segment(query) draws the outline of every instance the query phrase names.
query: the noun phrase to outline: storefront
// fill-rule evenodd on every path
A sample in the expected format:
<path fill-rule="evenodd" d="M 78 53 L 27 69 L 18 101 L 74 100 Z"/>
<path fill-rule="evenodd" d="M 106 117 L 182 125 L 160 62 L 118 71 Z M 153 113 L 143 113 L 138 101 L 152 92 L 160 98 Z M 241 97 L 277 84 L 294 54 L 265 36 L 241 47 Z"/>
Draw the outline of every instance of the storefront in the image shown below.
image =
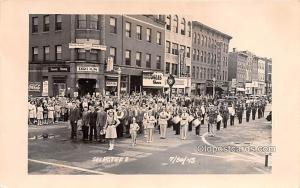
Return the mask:
<path fill-rule="evenodd" d="M 144 91 L 148 94 L 150 93 L 154 95 L 161 94 L 163 94 L 163 89 L 166 81 L 165 81 L 166 79 L 163 74 L 164 73 L 159 72 L 149 71 L 143 71 L 143 91 Z"/>

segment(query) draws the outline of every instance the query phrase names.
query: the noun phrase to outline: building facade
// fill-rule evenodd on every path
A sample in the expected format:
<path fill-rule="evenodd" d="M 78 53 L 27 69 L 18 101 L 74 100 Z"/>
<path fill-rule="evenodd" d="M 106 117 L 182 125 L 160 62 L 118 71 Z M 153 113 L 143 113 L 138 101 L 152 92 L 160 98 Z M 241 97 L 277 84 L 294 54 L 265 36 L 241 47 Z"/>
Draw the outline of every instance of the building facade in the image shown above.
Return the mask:
<path fill-rule="evenodd" d="M 263 58 L 265 61 L 265 77 L 266 89 L 266 93 L 267 95 L 271 95 L 272 93 L 272 59 L 270 58 Z"/>
<path fill-rule="evenodd" d="M 215 88 L 219 91 L 227 91 L 228 77 L 228 49 L 229 43 L 232 37 L 207 26 L 197 21 L 192 21 L 192 29 L 193 33 L 192 40 L 192 79 L 192 90 L 194 94 L 199 94 L 203 95 L 208 94 L 212 94 L 212 88 L 215 81 Z"/>
<path fill-rule="evenodd" d="M 107 71 L 106 67 L 107 61 L 113 61 L 114 67 L 121 67 L 121 91 L 129 93 L 135 90 L 139 90 L 143 85 L 143 70 L 156 71 L 163 73 L 164 67 L 164 29 L 165 23 L 154 16 L 140 15 L 69 15 L 49 14 L 51 15 L 29 15 L 29 22 L 30 26 L 29 33 L 29 95 L 36 96 L 80 96 L 90 93 L 115 93 L 117 89 L 117 84 L 116 79 L 118 76 L 115 71 Z"/>

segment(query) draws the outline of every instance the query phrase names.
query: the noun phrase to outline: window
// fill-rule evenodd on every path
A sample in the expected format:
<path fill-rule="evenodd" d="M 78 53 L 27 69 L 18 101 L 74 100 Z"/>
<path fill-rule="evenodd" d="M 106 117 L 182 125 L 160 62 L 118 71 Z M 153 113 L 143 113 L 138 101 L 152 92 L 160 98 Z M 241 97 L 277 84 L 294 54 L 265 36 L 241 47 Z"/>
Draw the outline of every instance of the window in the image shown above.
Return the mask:
<path fill-rule="evenodd" d="M 202 34 L 201 41 L 201 45 L 204 46 L 204 36 Z"/>
<path fill-rule="evenodd" d="M 186 22 L 184 18 L 182 18 L 181 25 L 181 34 L 184 35 L 185 35 L 186 29 Z"/>
<path fill-rule="evenodd" d="M 86 19 L 86 15 L 78 15 L 78 23 L 77 28 L 81 29 L 85 29 L 86 27 L 86 22 L 87 24 Z"/>
<path fill-rule="evenodd" d="M 201 80 L 203 77 L 203 68 L 201 66 L 200 75 Z"/>
<path fill-rule="evenodd" d="M 178 44 L 177 43 L 173 43 L 172 46 L 173 47 L 172 50 L 172 54 L 177 55 L 178 55 Z"/>
<path fill-rule="evenodd" d="M 62 46 L 61 45 L 57 45 L 56 47 L 55 45 L 55 51 L 56 57 L 55 55 L 56 59 L 55 57 L 56 60 L 61 60 L 62 58 L 61 53 L 62 55 Z"/>
<path fill-rule="evenodd" d="M 58 14 L 56 15 L 55 16 L 55 30 L 62 30 L 62 15 Z"/>
<path fill-rule="evenodd" d="M 44 49 L 44 59 L 45 61 L 49 61 L 50 59 L 49 55 L 50 49 L 50 47 L 49 46 L 45 46 Z"/>
<path fill-rule="evenodd" d="M 183 52 L 184 56 L 185 54 L 185 46 L 181 45 L 180 46 L 180 51 Z"/>
<path fill-rule="evenodd" d="M 199 67 L 197 67 L 196 75 L 196 79 L 200 78 L 199 77 Z"/>
<path fill-rule="evenodd" d="M 126 50 L 125 53 L 125 64 L 127 65 L 131 65 L 131 51 L 130 50 Z"/>
<path fill-rule="evenodd" d="M 214 77 L 216 77 L 216 70 L 214 68 Z"/>
<path fill-rule="evenodd" d="M 196 60 L 196 49 L 193 49 L 193 60 Z"/>
<path fill-rule="evenodd" d="M 176 64 L 172 64 L 172 74 L 174 75 L 178 75 L 178 65 Z"/>
<path fill-rule="evenodd" d="M 116 26 L 117 19 L 113 17 L 110 17 L 110 33 L 115 33 L 116 35 L 117 31 L 117 24 Z"/>
<path fill-rule="evenodd" d="M 209 37 L 208 44 L 209 49 L 211 46 L 211 39 Z"/>
<path fill-rule="evenodd" d="M 49 15 L 45 15 L 47 16 L 44 16 L 44 24 L 43 31 L 49 31 L 50 27 L 49 29 L 50 25 Z"/>
<path fill-rule="evenodd" d="M 171 53 L 171 45 L 170 41 L 166 41 L 166 51 L 167 53 Z"/>
<path fill-rule="evenodd" d="M 90 55 L 90 60 L 95 61 L 99 60 L 98 59 L 98 50 L 92 49 L 91 48 Z"/>
<path fill-rule="evenodd" d="M 168 15 L 166 18 L 166 28 L 167 30 L 171 30 L 171 15 Z"/>
<path fill-rule="evenodd" d="M 216 64 L 216 54 L 214 54 L 214 64 Z"/>
<path fill-rule="evenodd" d="M 197 50 L 197 61 L 201 60 L 200 59 L 200 52 L 201 51 Z"/>
<path fill-rule="evenodd" d="M 86 53 L 85 49 L 80 48 L 78 49 L 77 50 L 77 60 L 86 60 Z"/>
<path fill-rule="evenodd" d="M 196 35 L 198 36 L 198 43 L 200 46 L 201 42 L 201 38 L 200 34 Z"/>
<path fill-rule="evenodd" d="M 195 44 L 197 39 L 196 37 L 196 33 L 194 31 L 193 36 L 193 40 Z"/>
<path fill-rule="evenodd" d="M 201 62 L 203 62 L 203 51 L 201 51 Z"/>
<path fill-rule="evenodd" d="M 209 52 L 208 54 L 208 62 L 209 64 L 211 62 L 210 57 L 211 59 L 211 54 Z"/>
<path fill-rule="evenodd" d="M 186 66 L 186 73 L 189 78 L 190 76 L 190 66 Z"/>
<path fill-rule="evenodd" d="M 38 59 L 38 47 L 33 47 L 32 50 L 32 61 L 37 61 Z"/>
<path fill-rule="evenodd" d="M 114 58 L 113 59 L 113 64 L 116 64 L 116 48 L 112 47 L 110 47 L 110 57 Z"/>
<path fill-rule="evenodd" d="M 186 57 L 187 56 L 189 59 L 190 57 L 190 47 L 187 47 Z"/>
<path fill-rule="evenodd" d="M 125 24 L 125 31 L 126 29 L 125 36 L 127 37 L 131 37 L 131 23 L 127 22 Z"/>
<path fill-rule="evenodd" d="M 138 25 L 137 24 L 136 30 L 137 34 L 137 38 L 138 40 L 142 40 L 142 26 Z"/>
<path fill-rule="evenodd" d="M 157 56 L 156 59 L 156 69 L 161 69 L 161 56 Z"/>
<path fill-rule="evenodd" d="M 188 37 L 191 37 L 191 22 L 188 22 Z"/>
<path fill-rule="evenodd" d="M 213 79 L 213 71 L 212 67 L 210 71 L 211 73 L 211 79 Z"/>
<path fill-rule="evenodd" d="M 142 55 L 141 54 L 143 53 L 139 52 L 136 52 L 136 65 L 140 67 L 141 67 L 141 57 Z"/>
<path fill-rule="evenodd" d="M 207 39 L 206 35 L 204 39 L 205 45 L 207 48 Z"/>
<path fill-rule="evenodd" d="M 157 44 L 161 45 L 161 32 L 157 32 Z"/>
<path fill-rule="evenodd" d="M 175 14 L 174 18 L 173 22 L 174 20 L 173 28 L 173 32 L 179 33 L 178 32 L 178 16 L 176 15 Z"/>
<path fill-rule="evenodd" d="M 151 68 L 151 54 L 146 54 L 146 68 Z"/>
<path fill-rule="evenodd" d="M 151 29 L 147 28 L 146 32 L 147 36 L 146 40 L 149 42 L 151 42 Z"/>
<path fill-rule="evenodd" d="M 192 78 L 195 78 L 195 66 L 193 66 L 192 69 Z"/>
<path fill-rule="evenodd" d="M 168 74 L 170 73 L 170 63 L 168 62 L 166 62 L 166 68 L 165 73 Z"/>
<path fill-rule="evenodd" d="M 204 68 L 204 71 L 203 78 L 206 79 L 206 68 Z"/>
<path fill-rule="evenodd" d="M 204 52 L 204 63 L 206 63 L 206 52 Z"/>
<path fill-rule="evenodd" d="M 99 26 L 98 17 L 98 15 L 91 15 L 90 18 L 90 29 L 93 29 L 98 30 Z"/>
<path fill-rule="evenodd" d="M 38 32 L 38 17 L 32 17 L 32 33 L 34 33 Z"/>
<path fill-rule="evenodd" d="M 210 69 L 208 69 L 207 72 L 207 79 L 210 79 Z"/>

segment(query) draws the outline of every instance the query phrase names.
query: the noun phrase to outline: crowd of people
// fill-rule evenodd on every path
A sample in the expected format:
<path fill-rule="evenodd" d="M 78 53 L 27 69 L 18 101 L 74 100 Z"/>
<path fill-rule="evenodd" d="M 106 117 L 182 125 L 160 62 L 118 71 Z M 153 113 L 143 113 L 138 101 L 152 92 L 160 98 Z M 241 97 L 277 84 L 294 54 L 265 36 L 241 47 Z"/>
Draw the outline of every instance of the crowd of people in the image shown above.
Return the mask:
<path fill-rule="evenodd" d="M 130 95 L 123 95 L 120 100 L 114 97 L 87 95 L 83 97 L 71 98 L 62 97 L 32 98 L 29 101 L 29 111 L 28 124 L 41 126 L 51 124 L 56 124 L 62 121 L 66 122 L 69 121 L 71 128 L 71 140 L 78 140 L 78 130 L 82 130 L 82 141 L 87 142 L 97 141 L 109 143 L 109 150 L 114 150 L 115 139 L 124 137 L 132 139 L 132 147 L 136 144 L 138 135 L 143 135 L 148 142 L 154 142 L 153 138 L 154 130 L 158 130 L 161 139 L 166 139 L 167 131 L 172 129 L 175 135 L 179 135 L 182 140 L 187 139 L 187 132 L 195 130 L 195 135 L 200 136 L 201 125 L 207 124 L 209 136 L 215 136 L 216 132 L 220 130 L 222 124 L 224 129 L 227 128 L 227 122 L 234 126 L 236 116 L 240 125 L 243 120 L 243 114 L 246 113 L 246 122 L 249 122 L 251 114 L 254 121 L 257 113 L 257 119 L 263 118 L 267 102 L 263 97 L 255 101 L 248 101 L 241 98 L 232 101 L 213 99 L 209 96 L 196 96 L 192 97 L 186 96 L 173 96 L 172 98 L 160 96 L 134 94 Z"/>

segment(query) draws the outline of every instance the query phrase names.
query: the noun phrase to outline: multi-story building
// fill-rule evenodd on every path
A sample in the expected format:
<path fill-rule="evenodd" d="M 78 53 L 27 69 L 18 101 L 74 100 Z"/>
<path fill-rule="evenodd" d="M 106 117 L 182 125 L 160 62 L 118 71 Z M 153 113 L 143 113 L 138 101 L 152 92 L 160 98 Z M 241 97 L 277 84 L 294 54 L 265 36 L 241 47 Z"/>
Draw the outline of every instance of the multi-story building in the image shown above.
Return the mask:
<path fill-rule="evenodd" d="M 190 70 L 191 64 L 191 53 L 192 31 L 192 21 L 187 17 L 183 17 L 176 15 L 164 15 L 163 18 L 166 24 L 165 27 L 165 78 L 171 73 L 175 78 L 175 83 L 172 89 L 172 93 L 183 94 L 190 94 L 191 86 Z M 169 86 L 165 84 L 166 91 L 168 90 Z"/>
<path fill-rule="evenodd" d="M 231 86 L 232 90 L 230 90 L 236 93 L 239 92 L 245 93 L 245 87 L 247 79 L 247 72 L 248 54 L 244 51 L 237 51 L 236 52 L 235 47 L 232 52 L 229 53 L 229 60 L 228 73 L 229 71 L 228 78 L 231 83 L 232 83 Z"/>
<path fill-rule="evenodd" d="M 264 59 L 260 58 L 258 60 L 258 86 L 256 94 L 259 95 L 264 95 L 265 93 L 265 84 L 266 86 L 265 81 L 265 64 L 266 64 Z"/>
<path fill-rule="evenodd" d="M 266 94 L 268 95 L 272 94 L 272 59 L 270 58 L 263 58 L 265 61 L 265 76 L 266 90 Z"/>
<path fill-rule="evenodd" d="M 228 35 L 216 30 L 197 21 L 192 21 L 192 29 L 193 33 L 192 40 L 192 83 L 193 93 L 202 95 L 207 94 L 212 94 L 213 81 L 214 79 L 216 83 L 215 87 L 217 91 L 221 91 L 225 90 L 227 93 L 228 75 L 228 49 L 229 43 L 232 37 Z"/>
<path fill-rule="evenodd" d="M 135 90 L 139 90 L 143 84 L 143 71 L 148 70 L 147 75 L 154 71 L 163 73 L 164 67 L 164 55 L 165 44 L 164 31 L 165 23 L 155 16 L 139 15 L 61 15 L 49 14 L 51 15 L 30 15 L 29 44 L 29 95 L 40 96 L 38 95 L 49 96 L 66 95 L 71 96 L 84 95 L 88 93 L 93 93 L 116 92 L 117 84 L 115 71 L 106 71 L 105 67 L 108 60 L 112 60 L 114 65 L 121 68 L 121 90 L 128 93 Z M 156 79 L 156 83 L 163 81 Z"/>

